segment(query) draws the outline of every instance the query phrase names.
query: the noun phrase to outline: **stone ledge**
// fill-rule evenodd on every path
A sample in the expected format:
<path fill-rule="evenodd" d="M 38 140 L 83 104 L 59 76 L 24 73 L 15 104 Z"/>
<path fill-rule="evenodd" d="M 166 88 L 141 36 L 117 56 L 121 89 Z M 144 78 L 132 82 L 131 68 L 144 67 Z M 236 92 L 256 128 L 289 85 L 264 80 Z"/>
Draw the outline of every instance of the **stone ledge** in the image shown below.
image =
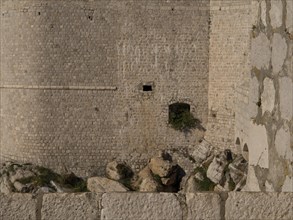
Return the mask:
<path fill-rule="evenodd" d="M 286 220 L 293 219 L 293 193 L 273 193 L 251 192 L 231 192 L 226 194 L 223 197 L 218 194 L 213 192 L 205 192 L 181 194 L 169 193 L 146 193 L 128 192 L 116 193 L 114 192 L 101 194 L 91 193 L 61 193 L 45 194 L 36 198 L 29 194 L 0 194 L 0 219 L 11 220 L 19 219 L 44 220 L 96 219 L 111 220 L 125 219 L 130 220 L 141 220 L 145 219 L 160 220 L 207 219 L 213 220 L 220 219 L 233 220 L 237 219 L 254 220 L 271 220 L 275 219 L 282 220 Z M 228 197 L 226 201 L 222 198 Z"/>

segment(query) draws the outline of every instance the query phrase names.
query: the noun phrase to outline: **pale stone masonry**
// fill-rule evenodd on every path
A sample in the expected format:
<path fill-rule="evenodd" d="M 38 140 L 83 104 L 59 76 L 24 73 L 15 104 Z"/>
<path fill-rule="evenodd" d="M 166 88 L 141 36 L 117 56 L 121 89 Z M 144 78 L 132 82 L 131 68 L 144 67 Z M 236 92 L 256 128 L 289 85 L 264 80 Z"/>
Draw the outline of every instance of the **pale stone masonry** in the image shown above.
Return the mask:
<path fill-rule="evenodd" d="M 100 220 L 167 220 L 198 220 L 202 219 L 209 220 L 234 220 L 238 219 L 249 220 L 289 220 L 293 219 L 293 197 L 292 193 L 254 193 L 234 192 L 217 194 L 217 193 L 176 194 L 172 193 L 117 193 L 113 192 L 100 194 L 90 193 L 68 193 L 44 194 L 36 198 L 26 194 L 12 194 L 8 195 L 0 194 L 0 215 L 1 219 L 10 220 L 20 219 L 41 220 Z"/>
<path fill-rule="evenodd" d="M 103 0 L 1 0 L 1 72 L 0 159 L 35 163 L 58 170 L 70 170 L 82 176 L 103 174 L 106 163 L 114 159 L 126 160 L 136 169 L 142 168 L 149 158 L 159 149 L 193 150 L 203 137 L 215 147 L 228 148 L 242 153 L 249 159 L 248 190 L 275 191 L 293 191 L 293 174 L 292 113 L 293 109 L 292 68 L 292 31 L 293 9 L 292 0 Z M 188 104 L 193 115 L 201 121 L 202 130 L 198 129 L 185 133 L 174 130 L 169 123 L 169 106 L 178 102 Z"/>

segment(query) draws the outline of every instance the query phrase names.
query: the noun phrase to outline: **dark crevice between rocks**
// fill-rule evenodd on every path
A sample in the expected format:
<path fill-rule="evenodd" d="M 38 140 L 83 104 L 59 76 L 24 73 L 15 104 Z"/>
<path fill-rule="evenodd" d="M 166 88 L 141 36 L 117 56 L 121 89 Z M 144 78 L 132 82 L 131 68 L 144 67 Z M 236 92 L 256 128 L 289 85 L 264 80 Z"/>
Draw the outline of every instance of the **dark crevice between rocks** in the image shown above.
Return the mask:
<path fill-rule="evenodd" d="M 173 194 L 177 197 L 176 198 L 180 204 L 180 207 L 182 211 L 182 220 L 187 220 L 188 216 L 188 207 L 186 203 L 186 195 L 184 194 Z"/>
<path fill-rule="evenodd" d="M 42 219 L 41 212 L 43 204 L 43 194 L 34 195 L 36 196 L 36 204 L 37 202 L 36 207 L 36 218 L 37 220 L 41 220 Z"/>

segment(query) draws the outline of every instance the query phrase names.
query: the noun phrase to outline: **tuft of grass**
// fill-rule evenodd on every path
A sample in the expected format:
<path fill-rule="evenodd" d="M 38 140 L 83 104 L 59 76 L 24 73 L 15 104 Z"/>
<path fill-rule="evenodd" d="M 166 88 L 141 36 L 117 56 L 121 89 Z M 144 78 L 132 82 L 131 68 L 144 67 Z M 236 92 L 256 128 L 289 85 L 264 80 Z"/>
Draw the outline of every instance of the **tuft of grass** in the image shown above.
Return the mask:
<path fill-rule="evenodd" d="M 184 131 L 189 131 L 192 129 L 198 128 L 197 127 L 197 125 L 199 121 L 193 116 L 191 112 L 187 111 L 183 111 L 179 113 L 173 113 L 175 112 L 170 113 L 169 123 L 170 123 L 175 130 Z"/>
<path fill-rule="evenodd" d="M 195 173 L 201 173 L 204 179 L 202 180 L 197 180 L 196 178 L 196 183 L 198 184 L 200 192 L 201 191 L 214 191 L 214 187 L 217 185 L 209 179 L 206 174 L 207 170 L 203 167 L 198 167 L 195 169 Z"/>

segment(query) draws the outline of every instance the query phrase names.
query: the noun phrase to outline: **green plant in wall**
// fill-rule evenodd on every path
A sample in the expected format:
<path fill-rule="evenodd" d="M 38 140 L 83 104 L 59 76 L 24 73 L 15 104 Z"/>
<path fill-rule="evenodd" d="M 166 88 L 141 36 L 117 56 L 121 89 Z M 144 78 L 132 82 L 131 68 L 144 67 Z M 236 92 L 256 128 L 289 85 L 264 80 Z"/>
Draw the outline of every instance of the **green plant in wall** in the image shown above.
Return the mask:
<path fill-rule="evenodd" d="M 191 130 L 191 129 L 200 128 L 200 120 L 196 119 L 190 111 L 190 105 L 189 105 L 185 103 L 176 103 L 169 106 L 169 122 L 174 129 L 177 130 L 185 132 L 187 131 L 187 132 Z"/>

